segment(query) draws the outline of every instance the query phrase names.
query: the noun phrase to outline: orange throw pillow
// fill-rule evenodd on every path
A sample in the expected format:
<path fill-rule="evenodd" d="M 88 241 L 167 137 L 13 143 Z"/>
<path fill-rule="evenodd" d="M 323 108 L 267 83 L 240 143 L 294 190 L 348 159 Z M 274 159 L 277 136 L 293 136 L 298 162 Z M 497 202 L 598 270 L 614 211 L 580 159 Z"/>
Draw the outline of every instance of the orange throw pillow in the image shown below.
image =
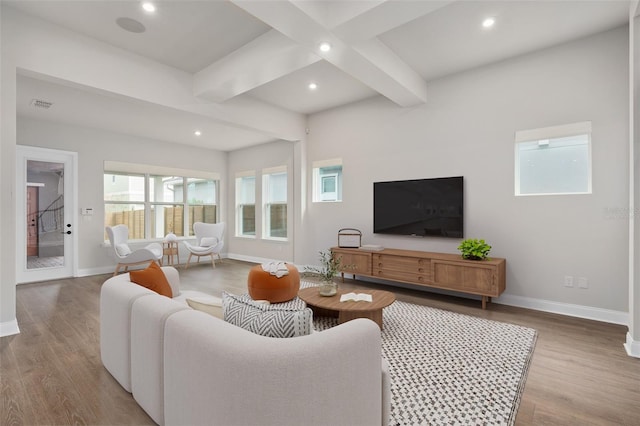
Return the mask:
<path fill-rule="evenodd" d="M 171 287 L 164 273 L 160 267 L 156 262 L 151 262 L 147 268 L 143 270 L 130 272 L 130 280 L 135 283 L 154 291 L 161 295 L 172 298 L 173 296 Z"/>

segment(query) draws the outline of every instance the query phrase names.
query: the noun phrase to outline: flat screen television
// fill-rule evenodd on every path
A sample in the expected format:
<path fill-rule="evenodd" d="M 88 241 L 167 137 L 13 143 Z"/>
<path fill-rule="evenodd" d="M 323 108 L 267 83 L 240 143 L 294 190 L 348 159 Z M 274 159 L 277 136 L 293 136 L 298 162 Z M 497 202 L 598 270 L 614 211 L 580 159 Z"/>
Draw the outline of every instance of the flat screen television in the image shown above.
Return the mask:
<path fill-rule="evenodd" d="M 457 177 L 437 178 L 380 182 L 374 182 L 374 233 L 419 236 L 432 236 L 456 238 L 463 238 L 463 211 L 463 176 Z"/>

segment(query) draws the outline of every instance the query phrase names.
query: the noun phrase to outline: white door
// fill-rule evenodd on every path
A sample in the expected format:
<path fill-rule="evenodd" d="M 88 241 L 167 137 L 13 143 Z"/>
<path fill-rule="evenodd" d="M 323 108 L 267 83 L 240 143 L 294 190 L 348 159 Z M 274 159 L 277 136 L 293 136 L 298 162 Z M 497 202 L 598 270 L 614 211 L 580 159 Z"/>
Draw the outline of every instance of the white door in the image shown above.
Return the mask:
<path fill-rule="evenodd" d="M 77 222 L 76 205 L 76 183 L 77 153 L 17 145 L 16 209 L 17 225 L 17 283 L 23 283 L 76 276 L 77 264 L 75 226 Z"/>

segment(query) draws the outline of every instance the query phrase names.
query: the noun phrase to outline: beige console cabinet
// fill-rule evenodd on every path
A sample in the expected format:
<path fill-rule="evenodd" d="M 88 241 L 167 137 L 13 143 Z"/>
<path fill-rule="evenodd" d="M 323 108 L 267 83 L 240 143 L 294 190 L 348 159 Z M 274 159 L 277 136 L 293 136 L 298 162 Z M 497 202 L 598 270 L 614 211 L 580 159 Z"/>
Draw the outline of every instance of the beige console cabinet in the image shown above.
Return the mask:
<path fill-rule="evenodd" d="M 340 272 L 344 281 L 344 274 L 368 277 L 413 284 L 422 286 L 478 295 L 482 297 L 482 308 L 486 310 L 486 304 L 493 297 L 497 297 L 505 290 L 506 282 L 506 259 L 492 257 L 488 260 L 476 261 L 462 259 L 461 255 L 396 249 L 386 249 L 379 251 L 370 251 L 354 248 L 343 248 L 335 247 L 331 249 L 333 256 L 341 256 L 344 267 Z"/>

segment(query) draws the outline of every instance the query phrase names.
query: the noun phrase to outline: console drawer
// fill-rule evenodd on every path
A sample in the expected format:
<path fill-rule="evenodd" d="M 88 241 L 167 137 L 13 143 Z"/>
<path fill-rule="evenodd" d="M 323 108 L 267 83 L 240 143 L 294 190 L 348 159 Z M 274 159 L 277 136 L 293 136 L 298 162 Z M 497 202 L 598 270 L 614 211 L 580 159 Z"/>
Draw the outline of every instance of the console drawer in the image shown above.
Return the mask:
<path fill-rule="evenodd" d="M 430 271 L 426 270 L 421 274 L 404 271 L 391 270 L 374 267 L 373 270 L 373 276 L 384 279 L 390 280 L 394 280 L 412 283 L 421 284 L 431 284 L 430 275 Z"/>
<path fill-rule="evenodd" d="M 407 257 L 395 256 L 380 254 L 374 254 L 373 259 L 373 268 L 388 271 L 395 271 L 408 272 L 421 275 L 430 274 L 431 267 L 429 259 L 413 257 Z"/>

